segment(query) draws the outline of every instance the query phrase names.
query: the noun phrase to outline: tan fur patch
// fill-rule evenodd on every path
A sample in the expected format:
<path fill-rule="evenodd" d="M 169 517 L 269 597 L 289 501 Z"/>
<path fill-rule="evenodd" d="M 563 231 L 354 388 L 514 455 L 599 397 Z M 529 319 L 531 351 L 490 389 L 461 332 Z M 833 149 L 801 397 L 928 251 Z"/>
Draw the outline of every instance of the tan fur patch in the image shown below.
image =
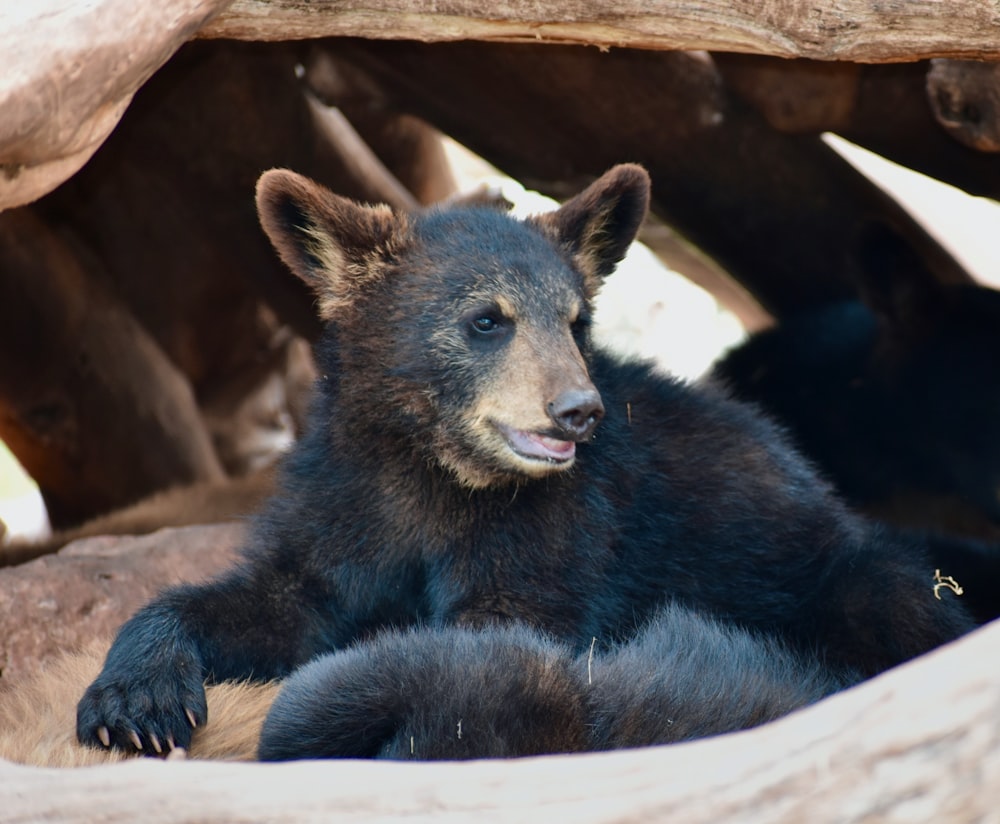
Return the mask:
<path fill-rule="evenodd" d="M 317 310 L 320 317 L 326 319 L 336 312 L 341 300 L 337 286 L 340 273 L 348 269 L 347 259 L 342 248 L 333 239 L 329 233 L 314 225 L 301 228 L 302 235 L 308 239 L 306 244 L 309 254 L 319 260 L 324 270 L 330 274 L 324 279 L 323 290 L 317 293 L 318 305 Z"/>
<path fill-rule="evenodd" d="M 79 653 L 68 653 L 54 660 L 40 674 L 5 684 L 0 694 L 0 758 L 28 765 L 51 767 L 77 767 L 120 761 L 131 756 L 115 751 L 101 750 L 80 745 L 76 739 L 76 705 L 86 688 L 98 675 L 109 643 L 94 643 Z M 266 684 L 226 683 L 207 687 L 209 723 L 196 732 L 188 755 L 192 758 L 226 760 L 255 760 L 261 726 L 279 687 L 274 682 Z"/>
<path fill-rule="evenodd" d="M 573 257 L 574 263 L 584 276 L 584 281 L 589 293 L 588 297 L 593 297 L 602 282 L 601 278 L 597 270 L 597 258 L 609 240 L 607 225 L 611 210 L 610 206 L 604 206 L 593 214 L 586 224 L 582 236 L 578 239 L 579 250 Z"/>
<path fill-rule="evenodd" d="M 328 230 L 313 225 L 303 230 L 303 234 L 308 238 L 308 250 L 314 257 L 322 262 L 323 272 L 320 276 L 323 282 L 317 293 L 319 316 L 326 321 L 332 319 L 346 306 L 352 302 L 359 288 L 371 284 L 384 277 L 387 260 L 397 254 L 407 230 L 408 222 L 404 216 L 395 216 L 387 206 L 362 207 L 373 221 L 383 221 L 395 224 L 393 232 L 380 244 L 370 249 L 354 252 L 342 246 Z"/>
<path fill-rule="evenodd" d="M 586 365 L 568 330 L 562 338 L 531 331 L 522 327 L 508 348 L 502 367 L 489 382 L 481 386 L 476 403 L 462 416 L 462 425 L 469 438 L 476 443 L 480 454 L 494 459 L 493 467 L 470 462 L 466 451 L 460 448 L 443 455 L 443 461 L 468 487 L 483 487 L 496 482 L 497 465 L 514 476 L 538 478 L 569 469 L 575 462 L 555 463 L 524 457 L 513 450 L 496 425 L 501 424 L 522 431 L 541 433 L 551 430 L 553 423 L 548 414 L 548 404 L 566 389 L 590 386 Z"/>

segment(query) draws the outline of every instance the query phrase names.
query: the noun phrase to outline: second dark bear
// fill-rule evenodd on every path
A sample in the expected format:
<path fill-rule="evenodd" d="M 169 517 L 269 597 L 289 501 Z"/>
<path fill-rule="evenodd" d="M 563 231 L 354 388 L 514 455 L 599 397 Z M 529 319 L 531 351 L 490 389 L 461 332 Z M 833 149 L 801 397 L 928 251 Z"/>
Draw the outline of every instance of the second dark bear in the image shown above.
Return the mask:
<path fill-rule="evenodd" d="M 878 672 L 962 634 L 971 623 L 956 600 L 934 598 L 933 569 L 919 548 L 891 540 L 848 510 L 770 423 L 748 407 L 656 374 L 646 363 L 624 363 L 592 348 L 588 329 L 593 295 L 626 252 L 647 209 L 650 183 L 642 168 L 617 166 L 559 210 L 524 222 L 489 208 L 452 208 L 405 216 L 354 204 L 291 172 L 269 171 L 257 187 L 263 226 L 289 267 L 314 288 L 326 330 L 316 352 L 321 377 L 309 428 L 286 464 L 280 492 L 253 525 L 244 560 L 218 581 L 168 590 L 123 626 L 101 672 L 78 706 L 78 736 L 87 744 L 154 751 L 188 744 L 194 727 L 205 723 L 204 680 L 283 677 L 317 656 L 371 636 L 383 628 L 520 625 L 542 631 L 579 655 L 592 645 L 627 642 L 668 602 L 818 656 L 832 671 Z"/>
<path fill-rule="evenodd" d="M 616 749 L 684 741 L 756 726 L 812 703 L 846 685 L 815 658 L 795 654 L 773 637 L 759 636 L 706 617 L 676 604 L 667 604 L 636 636 L 616 645 L 597 644 L 582 653 L 518 622 L 485 628 L 441 627 L 381 633 L 371 640 L 319 658 L 295 671 L 283 686 L 264 723 L 258 754 L 262 760 L 309 758 L 461 759 Z"/>
<path fill-rule="evenodd" d="M 933 564 L 965 587 L 963 600 L 982 622 L 1000 616 L 1000 430 L 996 411 L 1000 405 L 1000 292 L 978 285 L 941 283 L 899 235 L 883 224 L 874 223 L 859 237 L 857 258 L 862 266 L 856 274 L 862 300 L 830 304 L 787 318 L 727 353 L 714 367 L 712 377 L 740 399 L 757 404 L 788 429 L 796 445 L 811 458 L 852 505 L 901 529 L 920 530 L 930 545 Z"/>

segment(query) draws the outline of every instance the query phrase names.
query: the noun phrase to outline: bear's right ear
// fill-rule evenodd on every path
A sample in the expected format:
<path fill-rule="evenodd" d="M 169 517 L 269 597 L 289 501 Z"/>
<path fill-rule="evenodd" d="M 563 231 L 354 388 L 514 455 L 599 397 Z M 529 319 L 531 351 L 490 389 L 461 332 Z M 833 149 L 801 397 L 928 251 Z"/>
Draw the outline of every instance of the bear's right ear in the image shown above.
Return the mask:
<path fill-rule="evenodd" d="M 366 206 L 337 195 L 306 177 L 284 169 L 272 169 L 261 174 L 256 187 L 257 210 L 262 227 L 285 264 L 316 293 L 320 318 L 327 320 L 334 316 L 339 308 L 351 302 L 359 288 L 382 275 L 385 259 L 401 232 L 406 219 L 395 216 L 388 206 Z"/>

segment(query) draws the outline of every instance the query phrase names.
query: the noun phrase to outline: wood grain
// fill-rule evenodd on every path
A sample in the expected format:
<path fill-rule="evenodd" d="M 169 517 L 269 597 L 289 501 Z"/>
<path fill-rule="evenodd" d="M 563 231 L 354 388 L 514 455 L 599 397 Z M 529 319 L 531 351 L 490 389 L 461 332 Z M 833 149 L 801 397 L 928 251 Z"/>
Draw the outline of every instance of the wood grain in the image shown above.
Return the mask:
<path fill-rule="evenodd" d="M 191 36 L 275 41 L 335 36 L 432 41 L 465 40 L 589 44 L 600 48 L 699 49 L 842 61 L 893 62 L 938 57 L 1000 59 L 1000 9 L 980 0 L 911 0 L 907 2 L 767 0 L 732 2 L 725 0 L 563 0 L 557 3 L 487 2 L 480 0 L 172 0 L 140 6 L 121 0 L 5 4 L 0 10 L 0 47 L 5 69 L 0 75 L 0 210 L 33 201 L 70 177 L 86 162 L 119 121 L 136 89 Z"/>
<path fill-rule="evenodd" d="M 866 0 L 843 0 L 808 3 L 797 0 L 763 0 L 735 2 L 728 0 L 562 0 L 556 3 L 492 2 L 469 0 L 237 0 L 201 31 L 199 36 L 250 39 L 290 39 L 323 36 L 350 36 L 435 41 L 464 39 L 520 42 L 585 43 L 605 48 L 702 49 L 866 62 L 889 62 L 935 56 L 1000 57 L 1000 13 L 994 4 L 971 0 L 913 0 L 891 3 Z"/>

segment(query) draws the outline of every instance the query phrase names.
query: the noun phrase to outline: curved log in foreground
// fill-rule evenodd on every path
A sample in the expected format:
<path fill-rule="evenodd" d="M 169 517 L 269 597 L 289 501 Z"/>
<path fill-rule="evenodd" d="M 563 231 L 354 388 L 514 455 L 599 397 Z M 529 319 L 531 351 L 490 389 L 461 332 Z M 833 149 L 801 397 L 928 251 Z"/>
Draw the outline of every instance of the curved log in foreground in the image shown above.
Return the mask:
<path fill-rule="evenodd" d="M 520 821 L 643 822 L 682 820 L 688 824 L 757 822 L 853 822 L 973 821 L 993 818 L 1000 803 L 1000 682 L 995 673 L 1000 651 L 1000 623 L 868 683 L 773 724 L 752 731 L 684 745 L 614 753 L 501 761 L 413 764 L 350 761 L 253 764 L 137 761 L 77 770 L 38 769 L 0 763 L 0 806 L 7 822 L 54 820 L 73 822 L 106 821 L 292 822 L 445 821 L 509 822 Z"/>

